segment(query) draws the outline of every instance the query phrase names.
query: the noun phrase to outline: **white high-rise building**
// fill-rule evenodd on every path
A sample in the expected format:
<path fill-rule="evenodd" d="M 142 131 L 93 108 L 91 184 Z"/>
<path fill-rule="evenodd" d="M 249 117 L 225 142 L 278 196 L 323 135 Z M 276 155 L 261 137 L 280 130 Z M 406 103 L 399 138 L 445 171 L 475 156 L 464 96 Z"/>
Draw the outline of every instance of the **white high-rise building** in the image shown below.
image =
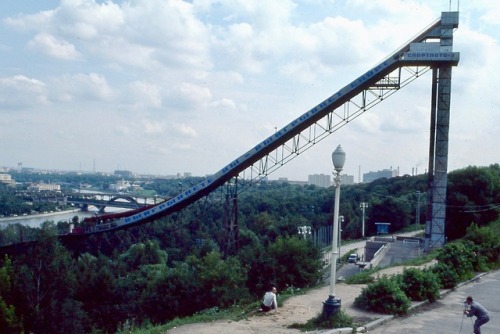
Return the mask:
<path fill-rule="evenodd" d="M 324 187 L 330 187 L 331 185 L 331 177 L 330 175 L 320 174 L 314 174 L 312 175 L 308 175 L 308 184 L 317 185 L 315 186 Z"/>

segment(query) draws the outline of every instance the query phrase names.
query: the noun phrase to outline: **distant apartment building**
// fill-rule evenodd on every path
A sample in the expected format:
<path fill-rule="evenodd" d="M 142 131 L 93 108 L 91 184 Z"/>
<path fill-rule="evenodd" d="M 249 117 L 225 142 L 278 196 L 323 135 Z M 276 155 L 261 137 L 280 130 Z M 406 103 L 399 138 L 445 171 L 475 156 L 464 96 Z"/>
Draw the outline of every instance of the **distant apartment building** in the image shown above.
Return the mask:
<path fill-rule="evenodd" d="M 114 184 L 110 184 L 109 189 L 113 191 L 118 191 L 118 192 L 126 190 L 127 190 L 132 187 L 131 186 L 130 182 L 123 180 L 121 180 Z"/>
<path fill-rule="evenodd" d="M 15 180 L 12 179 L 10 174 L 6 174 L 0 173 L 0 183 L 5 184 L 9 186 L 14 186 L 15 184 Z"/>
<path fill-rule="evenodd" d="M 371 171 L 372 172 L 364 173 L 363 176 L 363 183 L 368 183 L 381 178 L 390 178 L 394 177 L 399 176 L 397 170 L 389 169 L 383 169 L 383 170 L 375 172 Z"/>
<path fill-rule="evenodd" d="M 343 174 L 342 176 L 341 174 L 341 184 L 344 185 L 353 185 L 354 183 L 354 175 Z"/>
<path fill-rule="evenodd" d="M 115 170 L 114 173 L 115 176 L 121 176 L 119 177 L 129 178 L 134 176 L 132 172 L 127 170 Z"/>
<path fill-rule="evenodd" d="M 59 192 L 61 191 L 61 187 L 59 184 L 45 183 L 33 183 L 29 188 L 29 190 L 34 191 L 52 191 Z"/>
<path fill-rule="evenodd" d="M 322 187 L 326 188 L 331 186 L 332 184 L 330 175 L 320 174 L 314 174 L 312 175 L 308 175 L 308 184 L 315 185 L 319 187 Z"/>
<path fill-rule="evenodd" d="M 329 187 L 333 185 L 334 185 L 331 179 L 331 175 L 318 174 L 308 175 L 308 180 L 307 184 L 312 184 L 321 187 Z M 354 176 L 352 175 L 344 174 L 340 176 L 341 178 L 341 185 L 353 185 L 354 183 Z"/>

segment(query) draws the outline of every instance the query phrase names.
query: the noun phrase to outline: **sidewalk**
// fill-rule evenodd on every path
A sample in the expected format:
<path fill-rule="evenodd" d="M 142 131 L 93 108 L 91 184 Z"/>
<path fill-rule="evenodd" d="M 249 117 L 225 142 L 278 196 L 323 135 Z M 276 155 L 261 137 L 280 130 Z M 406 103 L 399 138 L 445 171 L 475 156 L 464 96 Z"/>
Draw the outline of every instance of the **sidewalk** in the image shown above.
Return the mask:
<path fill-rule="evenodd" d="M 420 303 L 415 311 L 404 317 L 397 317 L 381 326 L 372 327 L 369 332 L 373 334 L 413 334 L 428 333 L 451 334 L 468 334 L 472 332 L 472 326 L 474 318 L 468 318 L 463 315 L 464 303 L 465 298 L 470 295 L 477 301 L 483 305 L 489 312 L 491 320 L 481 327 L 483 333 L 499 333 L 498 328 L 500 328 L 500 308 L 497 297 L 500 293 L 500 269 L 487 273 L 478 274 L 474 279 L 463 283 L 453 290 L 444 290 L 441 295 L 440 299 L 433 303 Z"/>

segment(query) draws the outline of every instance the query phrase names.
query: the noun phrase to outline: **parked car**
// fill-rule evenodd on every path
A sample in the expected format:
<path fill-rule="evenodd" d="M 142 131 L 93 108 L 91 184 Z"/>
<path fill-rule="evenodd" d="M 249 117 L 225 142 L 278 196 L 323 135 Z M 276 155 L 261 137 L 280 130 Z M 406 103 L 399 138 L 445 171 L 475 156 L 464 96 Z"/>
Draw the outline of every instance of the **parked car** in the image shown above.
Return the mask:
<path fill-rule="evenodd" d="M 359 261 L 359 257 L 358 254 L 354 253 L 352 255 L 351 253 L 348 259 L 348 263 L 355 263 Z"/>

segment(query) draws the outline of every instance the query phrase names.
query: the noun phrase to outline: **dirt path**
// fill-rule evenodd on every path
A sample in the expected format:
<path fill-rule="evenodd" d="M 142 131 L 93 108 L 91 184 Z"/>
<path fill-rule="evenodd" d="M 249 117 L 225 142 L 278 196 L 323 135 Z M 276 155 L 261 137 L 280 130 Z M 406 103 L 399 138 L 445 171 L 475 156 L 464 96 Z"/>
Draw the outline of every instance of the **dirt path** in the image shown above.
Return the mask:
<path fill-rule="evenodd" d="M 300 330 L 287 328 L 294 323 L 304 323 L 320 314 L 323 306 L 323 302 L 327 299 L 329 292 L 329 285 L 324 286 L 310 291 L 305 295 L 299 295 L 288 299 L 277 313 L 271 312 L 264 314 L 259 314 L 251 315 L 246 319 L 238 321 L 221 320 L 208 323 L 189 324 L 166 331 L 170 334 L 192 334 L 196 333 L 211 334 L 221 334 L 266 333 L 285 334 L 302 333 Z M 384 316 L 381 314 L 366 312 L 353 307 L 354 300 L 361 292 L 365 285 L 349 285 L 342 283 L 337 283 L 335 289 L 336 296 L 341 299 L 343 311 L 353 318 L 359 323 L 366 323 Z M 399 266 L 386 269 L 378 273 L 378 275 L 390 275 L 399 273 L 403 271 L 404 266 Z"/>
<path fill-rule="evenodd" d="M 312 290 L 305 295 L 301 295 L 290 298 L 279 309 L 277 313 L 273 311 L 263 314 L 256 314 L 244 320 L 236 321 L 217 321 L 210 323 L 206 323 L 192 324 L 169 330 L 168 333 L 175 334 L 190 334 L 195 333 L 218 334 L 229 333 L 233 334 L 248 333 L 301 333 L 300 330 L 287 328 L 294 323 L 304 323 L 318 315 L 322 311 L 323 303 L 327 298 L 329 293 L 329 286 L 325 286 L 320 288 Z M 359 295 L 364 285 L 349 285 L 341 283 L 336 285 L 336 293 L 342 300 L 342 309 L 348 314 L 356 318 L 360 317 L 366 321 L 370 319 L 375 319 L 378 315 L 363 312 L 353 308 L 352 305 L 355 297 Z"/>

